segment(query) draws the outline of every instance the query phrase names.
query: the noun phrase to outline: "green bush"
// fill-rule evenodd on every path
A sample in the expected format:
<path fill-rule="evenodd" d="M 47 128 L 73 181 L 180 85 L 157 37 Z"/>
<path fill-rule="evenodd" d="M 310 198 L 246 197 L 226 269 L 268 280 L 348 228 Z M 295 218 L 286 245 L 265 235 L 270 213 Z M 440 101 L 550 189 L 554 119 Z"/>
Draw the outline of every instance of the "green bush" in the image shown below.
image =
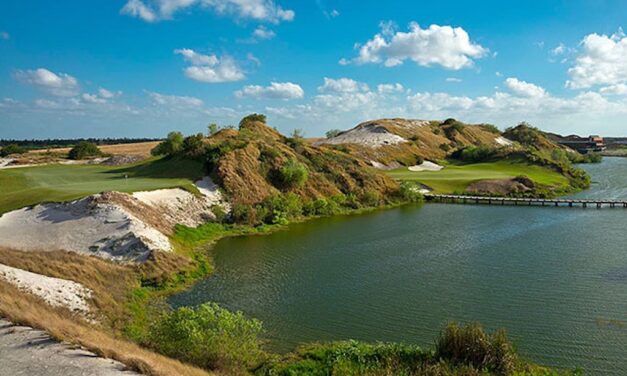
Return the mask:
<path fill-rule="evenodd" d="M 265 115 L 261 114 L 254 113 L 249 115 L 248 115 L 241 119 L 239 125 L 240 129 L 250 122 L 260 122 L 266 124 L 267 119 Z"/>
<path fill-rule="evenodd" d="M 492 124 L 484 123 L 485 124 L 480 124 L 480 127 L 489 132 L 500 135 L 501 132 L 500 132 L 499 128 Z"/>
<path fill-rule="evenodd" d="M 486 161 L 492 158 L 497 154 L 497 150 L 491 147 L 482 145 L 483 146 L 469 146 L 463 149 L 457 151 L 453 153 L 453 157 L 465 162 L 470 162 L 474 163 Z"/>
<path fill-rule="evenodd" d="M 281 195 L 281 194 L 268 197 L 260 204 L 255 207 L 257 214 L 259 220 L 269 224 L 285 224 L 289 223 L 289 220 L 302 216 L 303 212 L 303 207 L 299 196 L 292 193 L 291 193 Z"/>
<path fill-rule="evenodd" d="M 71 149 L 68 155 L 70 159 L 77 160 L 86 159 L 84 158 L 101 156 L 104 154 L 100 150 L 97 145 L 91 142 L 85 141 L 81 141 L 75 146 Z"/>
<path fill-rule="evenodd" d="M 151 150 L 151 154 L 155 156 L 163 155 L 167 155 L 171 156 L 179 152 L 183 148 L 184 137 L 182 133 L 173 131 L 168 134 L 166 139 Z"/>
<path fill-rule="evenodd" d="M 247 319 L 242 312 L 231 312 L 214 303 L 207 303 L 195 308 L 183 307 L 164 315 L 150 326 L 148 333 L 148 345 L 167 356 L 207 369 L 216 369 L 227 370 L 232 373 L 239 373 L 259 365 L 264 357 L 260 336 L 263 332 L 261 321 L 254 319 Z"/>
<path fill-rule="evenodd" d="M 195 159 L 199 158 L 204 155 L 205 151 L 205 146 L 203 141 L 205 136 L 201 133 L 187 137 L 183 140 L 182 147 L 182 151 L 185 156 L 189 158 Z"/>
<path fill-rule="evenodd" d="M 282 187 L 287 188 L 295 188 L 302 187 L 308 178 L 308 171 L 306 166 L 294 159 L 290 159 L 279 169 L 278 174 L 279 179 Z"/>
<path fill-rule="evenodd" d="M 10 144 L 5 146 L 0 149 L 0 157 L 6 157 L 13 154 L 22 154 L 26 152 L 26 150 L 22 147 L 16 144 Z"/>
<path fill-rule="evenodd" d="M 413 182 L 409 181 L 404 181 L 400 183 L 398 190 L 398 195 L 401 200 L 405 202 L 419 202 L 423 200 L 423 195 L 419 192 L 420 186 Z"/>
<path fill-rule="evenodd" d="M 326 135 L 325 133 L 327 139 L 333 138 L 338 136 L 342 131 L 338 129 L 333 129 L 328 131 L 327 130 Z"/>
<path fill-rule="evenodd" d="M 436 357 L 456 365 L 469 365 L 478 370 L 483 370 L 495 373 L 499 375 L 506 375 L 510 374 L 514 371 L 516 364 L 516 355 L 503 330 L 499 330 L 492 334 L 487 334 L 479 324 L 472 324 L 465 326 L 460 326 L 456 324 L 449 324 L 436 343 Z"/>
<path fill-rule="evenodd" d="M 542 132 L 538 129 L 525 122 L 523 122 L 516 126 L 517 127 L 509 128 L 503 134 L 506 138 L 520 143 L 527 146 L 534 146 L 538 141 Z"/>

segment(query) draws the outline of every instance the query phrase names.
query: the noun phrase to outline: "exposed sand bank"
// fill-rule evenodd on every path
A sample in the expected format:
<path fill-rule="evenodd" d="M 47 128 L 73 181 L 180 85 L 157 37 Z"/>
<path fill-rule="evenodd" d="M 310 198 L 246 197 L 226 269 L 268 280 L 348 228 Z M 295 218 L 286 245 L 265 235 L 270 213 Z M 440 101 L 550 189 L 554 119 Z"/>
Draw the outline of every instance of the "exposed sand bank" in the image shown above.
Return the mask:
<path fill-rule="evenodd" d="M 181 189 L 168 189 L 130 194 L 115 192 L 110 192 L 94 195 L 68 203 L 54 203 L 37 205 L 31 208 L 23 208 L 5 214 L 0 217 L 0 245 L 18 250 L 31 251 L 66 250 L 122 261 L 145 261 L 152 251 L 172 251 L 168 237 L 172 232 L 175 224 L 180 223 L 190 226 L 196 226 L 215 219 L 212 209 L 213 205 L 221 205 L 226 212 L 230 208 L 211 179 L 206 178 L 196 183 L 201 195 L 196 195 Z"/>
<path fill-rule="evenodd" d="M 18 288 L 28 292 L 41 298 L 52 306 L 69 308 L 71 311 L 80 313 L 84 315 L 88 315 L 90 311 L 89 305 L 87 301 L 92 295 L 92 291 L 80 284 L 72 281 L 51 277 L 0 264 L 0 278 L 4 279 Z"/>

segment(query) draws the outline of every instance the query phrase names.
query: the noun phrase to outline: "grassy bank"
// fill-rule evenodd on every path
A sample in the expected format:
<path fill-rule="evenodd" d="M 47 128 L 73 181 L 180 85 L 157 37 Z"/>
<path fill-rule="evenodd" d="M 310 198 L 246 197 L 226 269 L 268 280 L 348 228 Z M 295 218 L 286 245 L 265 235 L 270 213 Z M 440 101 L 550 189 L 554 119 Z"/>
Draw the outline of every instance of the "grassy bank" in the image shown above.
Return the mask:
<path fill-rule="evenodd" d="M 523 175 L 530 177 L 535 182 L 544 185 L 556 187 L 560 189 L 567 189 L 569 185 L 568 179 L 561 174 L 549 168 L 537 165 L 520 162 L 503 160 L 502 161 L 466 164 L 453 163 L 445 164 L 445 168 L 439 171 L 427 171 L 413 172 L 404 167 L 387 172 L 391 177 L 403 181 L 411 181 L 423 184 L 433 189 L 435 193 L 448 194 L 456 192 L 463 192 L 471 183 L 482 180 L 508 179 Z"/>
<path fill-rule="evenodd" d="M 48 165 L 18 168 L 0 170 L 0 186 L 2 190 L 0 197 L 0 214 L 22 207 L 45 202 L 62 202 L 81 198 L 91 194 L 107 191 L 131 192 L 166 188 L 179 187 L 192 191 L 196 189 L 192 181 L 202 178 L 204 174 L 203 163 L 194 160 L 180 159 L 153 158 L 131 166 L 75 165 Z"/>

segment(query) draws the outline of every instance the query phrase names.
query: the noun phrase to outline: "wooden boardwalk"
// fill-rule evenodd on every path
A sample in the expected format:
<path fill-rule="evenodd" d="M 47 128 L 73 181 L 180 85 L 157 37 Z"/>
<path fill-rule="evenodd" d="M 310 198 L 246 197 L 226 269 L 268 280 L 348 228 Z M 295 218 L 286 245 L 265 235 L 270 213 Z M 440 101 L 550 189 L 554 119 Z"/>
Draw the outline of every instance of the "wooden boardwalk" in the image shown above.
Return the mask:
<path fill-rule="evenodd" d="M 489 197 L 481 196 L 450 195 L 436 194 L 425 194 L 424 196 L 427 201 L 445 203 L 468 204 L 503 205 L 526 206 L 539 206 L 562 207 L 580 207 L 584 208 L 591 207 L 601 208 L 605 207 L 614 208 L 627 208 L 627 200 L 588 199 L 554 199 L 532 198 Z"/>

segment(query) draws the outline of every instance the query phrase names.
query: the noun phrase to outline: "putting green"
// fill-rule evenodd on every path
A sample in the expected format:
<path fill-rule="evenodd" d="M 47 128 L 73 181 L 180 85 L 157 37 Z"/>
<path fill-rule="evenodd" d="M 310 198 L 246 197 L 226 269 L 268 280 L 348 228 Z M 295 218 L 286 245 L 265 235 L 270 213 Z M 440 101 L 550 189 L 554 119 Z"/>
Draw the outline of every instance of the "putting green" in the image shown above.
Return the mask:
<path fill-rule="evenodd" d="M 538 165 L 531 165 L 526 163 L 513 161 L 500 161 L 496 162 L 467 164 L 447 164 L 444 169 L 437 171 L 425 171 L 415 172 L 409 171 L 406 167 L 393 170 L 388 172 L 390 176 L 398 180 L 419 182 L 433 189 L 435 193 L 447 193 L 462 192 L 473 182 L 483 180 L 512 178 L 517 176 L 526 175 L 536 182 L 541 184 L 556 187 L 567 187 L 569 183 L 567 178 L 555 171 Z"/>
<path fill-rule="evenodd" d="M 96 193 L 107 191 L 129 192 L 179 187 L 195 192 L 194 181 L 202 178 L 203 174 L 202 162 L 180 159 L 150 159 L 141 163 L 129 166 L 73 165 L 48 165 L 0 170 L 0 214 L 15 209 L 43 202 L 59 202 L 73 200 Z"/>

